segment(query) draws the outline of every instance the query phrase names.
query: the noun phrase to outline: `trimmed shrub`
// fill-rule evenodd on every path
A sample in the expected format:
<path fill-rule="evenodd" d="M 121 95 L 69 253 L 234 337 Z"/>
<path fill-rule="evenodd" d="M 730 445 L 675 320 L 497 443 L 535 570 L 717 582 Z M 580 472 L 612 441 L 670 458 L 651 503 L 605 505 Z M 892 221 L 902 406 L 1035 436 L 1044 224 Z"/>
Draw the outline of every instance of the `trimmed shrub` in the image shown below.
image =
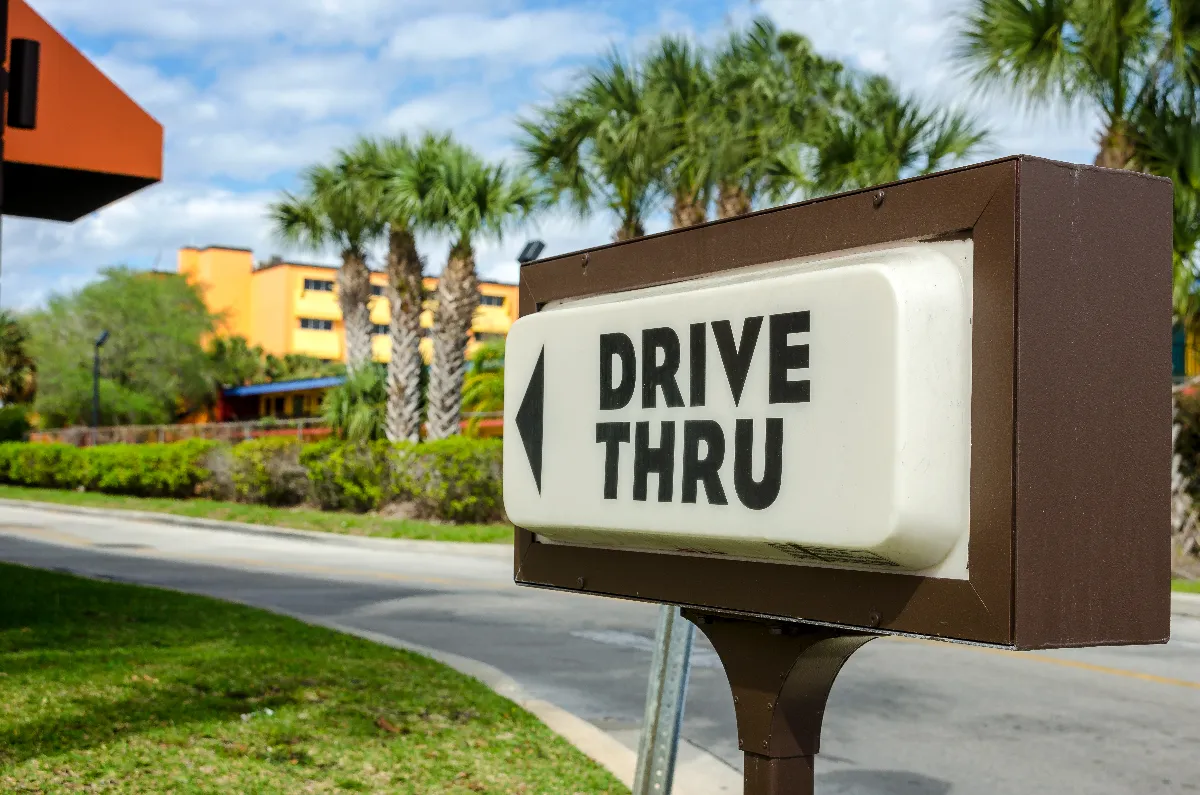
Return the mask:
<path fill-rule="evenodd" d="M 31 424 L 29 418 L 29 407 L 21 404 L 11 404 L 0 407 L 0 442 L 10 442 L 25 441 L 31 429 Z"/>
<path fill-rule="evenodd" d="M 392 455 L 393 489 L 398 499 L 412 504 L 418 516 L 462 523 L 500 521 L 503 517 L 502 490 L 502 442 L 498 440 L 479 440 L 460 437 L 414 445 L 394 445 Z"/>
<path fill-rule="evenodd" d="M 237 499 L 243 502 L 282 506 L 295 505 L 305 501 L 309 495 L 309 485 L 306 471 L 300 462 L 300 453 L 303 446 L 299 439 L 288 437 L 268 437 L 243 442 L 233 447 L 230 471 L 230 476 Z"/>
<path fill-rule="evenodd" d="M 173 444 L 105 445 L 89 448 L 77 448 L 69 445 L 8 443 L 0 445 L 0 481 L 23 486 L 87 490 L 132 496 L 185 498 L 195 496 L 198 487 L 210 474 L 203 463 L 217 442 L 196 439 Z"/>
<path fill-rule="evenodd" d="M 77 487 L 81 486 L 86 490 L 145 497 L 163 497 L 184 498 L 196 496 L 198 486 L 206 480 L 210 474 L 204 465 L 205 459 L 217 443 L 209 440 L 191 439 L 179 443 L 134 445 L 130 444 L 106 445 L 83 449 L 76 462 L 76 470 L 71 479 Z"/>
<path fill-rule="evenodd" d="M 75 488 L 77 484 L 73 480 L 79 467 L 79 461 L 82 451 L 74 446 L 61 444 L 36 444 L 9 442 L 0 445 L 0 480 L 6 483 L 23 486 L 47 488 Z"/>
<path fill-rule="evenodd" d="M 388 467 L 388 446 L 386 442 L 356 443 L 328 440 L 305 446 L 300 455 L 300 462 L 306 471 L 312 496 L 321 509 L 360 512 L 379 509 L 390 495 L 390 477 Z"/>

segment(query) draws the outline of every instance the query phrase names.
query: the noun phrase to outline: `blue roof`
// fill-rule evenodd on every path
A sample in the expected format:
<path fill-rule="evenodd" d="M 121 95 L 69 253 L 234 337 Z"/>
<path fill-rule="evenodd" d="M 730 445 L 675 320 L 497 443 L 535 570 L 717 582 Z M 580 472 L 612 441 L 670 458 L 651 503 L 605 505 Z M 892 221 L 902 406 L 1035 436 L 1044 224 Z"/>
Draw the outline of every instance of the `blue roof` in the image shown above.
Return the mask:
<path fill-rule="evenodd" d="M 223 395 L 227 397 L 241 397 L 329 388 L 340 386 L 346 379 L 341 376 L 281 381 L 237 387 L 223 390 Z"/>

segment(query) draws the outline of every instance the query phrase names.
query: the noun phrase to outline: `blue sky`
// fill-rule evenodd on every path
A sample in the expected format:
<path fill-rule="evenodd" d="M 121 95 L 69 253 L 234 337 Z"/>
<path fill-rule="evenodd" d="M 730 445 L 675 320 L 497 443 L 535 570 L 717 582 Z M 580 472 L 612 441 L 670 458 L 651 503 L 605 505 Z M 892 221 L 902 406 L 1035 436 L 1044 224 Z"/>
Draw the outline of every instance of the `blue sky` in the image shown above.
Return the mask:
<path fill-rule="evenodd" d="M 71 225 L 5 219 L 2 294 L 6 306 L 35 307 L 51 293 L 81 286 L 107 264 L 173 269 L 180 246 L 216 244 L 253 248 L 259 260 L 276 254 L 332 262 L 331 255 L 287 250 L 274 241 L 264 215 L 265 203 L 294 183 L 297 171 L 363 132 L 383 134 L 447 129 L 492 158 L 511 157 L 515 117 L 567 86 L 583 65 L 611 46 L 635 52 L 663 32 L 686 33 L 702 41 L 715 41 L 759 13 L 810 37 L 819 50 L 857 67 L 889 74 L 903 89 L 940 102 L 966 105 L 995 131 L 994 145 L 975 159 L 1019 152 L 1088 163 L 1092 159 L 1095 122 L 1090 108 L 1029 115 L 1005 97 L 975 97 L 948 59 L 955 16 L 966 8 L 967 0 L 746 0 L 539 2 L 503 0 L 121 0 L 120 5 L 94 0 L 29 0 L 33 6 L 166 127 L 165 180 L 157 185 Z M 485 277 L 515 280 L 515 256 L 527 236 L 544 238 L 550 254 L 608 241 L 611 223 L 605 216 L 581 219 L 555 211 L 529 230 L 481 248 L 478 266 Z M 421 241 L 431 271 L 439 271 L 447 249 L 444 240 Z"/>

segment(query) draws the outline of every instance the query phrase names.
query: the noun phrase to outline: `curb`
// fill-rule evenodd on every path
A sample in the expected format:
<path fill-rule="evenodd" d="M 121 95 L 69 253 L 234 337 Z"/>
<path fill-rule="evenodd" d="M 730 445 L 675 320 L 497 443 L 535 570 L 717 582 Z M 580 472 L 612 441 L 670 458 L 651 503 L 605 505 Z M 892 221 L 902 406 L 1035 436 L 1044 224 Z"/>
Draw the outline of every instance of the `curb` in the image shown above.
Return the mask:
<path fill-rule="evenodd" d="M 1176 593 L 1172 593 L 1171 606 L 1172 615 L 1200 618 L 1200 594 Z"/>
<path fill-rule="evenodd" d="M 508 560 L 512 559 L 512 548 L 509 544 L 378 538 L 285 528 L 146 511 L 94 508 L 18 499 L 0 498 L 0 507 L 24 508 L 102 518 L 161 524 L 206 530 L 232 532 L 246 535 L 304 541 L 315 543 L 394 551 L 440 552 Z"/>

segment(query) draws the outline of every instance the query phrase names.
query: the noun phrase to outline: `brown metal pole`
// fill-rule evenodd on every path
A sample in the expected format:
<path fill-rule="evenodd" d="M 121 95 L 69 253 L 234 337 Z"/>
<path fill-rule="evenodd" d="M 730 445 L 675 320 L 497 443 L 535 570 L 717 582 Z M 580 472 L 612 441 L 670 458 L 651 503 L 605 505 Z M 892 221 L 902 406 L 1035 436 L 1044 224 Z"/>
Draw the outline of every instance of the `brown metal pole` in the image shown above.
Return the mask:
<path fill-rule="evenodd" d="M 744 791 L 746 795 L 815 795 L 815 756 L 802 756 L 782 758 L 770 758 L 747 752 L 745 756 Z"/>
<path fill-rule="evenodd" d="M 814 795 L 814 765 L 826 703 L 835 678 L 854 651 L 876 636 L 796 623 L 777 623 L 719 616 L 686 609 L 682 615 L 694 622 L 709 639 L 721 659 L 732 690 L 740 744 L 745 756 L 744 795 Z"/>

